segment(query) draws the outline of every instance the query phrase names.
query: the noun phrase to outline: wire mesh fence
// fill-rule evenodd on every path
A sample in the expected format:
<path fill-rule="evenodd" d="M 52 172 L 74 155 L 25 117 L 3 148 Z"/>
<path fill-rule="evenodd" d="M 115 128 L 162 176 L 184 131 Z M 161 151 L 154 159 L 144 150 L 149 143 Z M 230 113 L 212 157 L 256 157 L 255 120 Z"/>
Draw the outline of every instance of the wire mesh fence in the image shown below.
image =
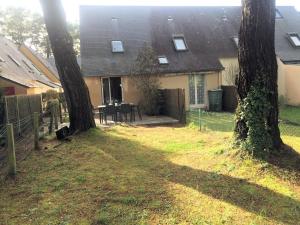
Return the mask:
<path fill-rule="evenodd" d="M 31 95 L 27 96 L 10 96 L 4 97 L 4 104 L 2 104 L 2 109 L 5 118 L 0 125 L 0 170 L 6 168 L 8 161 L 8 131 L 7 124 L 11 124 L 13 128 L 13 139 L 14 139 L 16 162 L 20 161 L 26 158 L 34 148 L 34 114 L 36 114 L 38 118 L 37 119 L 39 125 L 37 129 L 38 129 L 38 137 L 44 136 L 48 131 L 49 124 L 50 120 L 49 118 L 51 115 L 44 113 L 42 107 L 41 95 Z"/>
<path fill-rule="evenodd" d="M 212 131 L 219 132 L 228 132 L 232 133 L 234 129 L 235 125 L 235 119 L 234 113 L 228 113 L 224 112 L 220 113 L 212 112 L 208 112 L 202 109 L 191 109 L 187 114 L 187 123 L 190 125 L 195 126 L 202 132 Z M 284 119 L 280 118 L 279 123 L 280 131 L 284 141 L 286 143 L 295 149 L 300 150 L 300 122 L 295 121 L 291 121 L 288 119 Z"/>

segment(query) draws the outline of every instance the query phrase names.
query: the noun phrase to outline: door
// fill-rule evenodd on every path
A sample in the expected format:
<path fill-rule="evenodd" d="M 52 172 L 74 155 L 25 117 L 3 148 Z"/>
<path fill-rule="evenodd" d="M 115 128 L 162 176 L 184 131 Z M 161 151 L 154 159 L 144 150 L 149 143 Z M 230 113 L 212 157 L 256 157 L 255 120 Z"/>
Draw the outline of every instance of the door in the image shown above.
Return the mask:
<path fill-rule="evenodd" d="M 199 107 L 203 105 L 204 104 L 205 92 L 205 75 L 203 74 L 193 74 L 189 76 L 189 86 L 190 102 L 190 106 L 193 107 Z"/>
<path fill-rule="evenodd" d="M 102 79 L 103 91 L 103 103 L 106 104 L 107 104 L 115 102 L 122 102 L 122 90 L 121 81 L 121 77 L 107 77 L 109 78 L 104 78 Z"/>

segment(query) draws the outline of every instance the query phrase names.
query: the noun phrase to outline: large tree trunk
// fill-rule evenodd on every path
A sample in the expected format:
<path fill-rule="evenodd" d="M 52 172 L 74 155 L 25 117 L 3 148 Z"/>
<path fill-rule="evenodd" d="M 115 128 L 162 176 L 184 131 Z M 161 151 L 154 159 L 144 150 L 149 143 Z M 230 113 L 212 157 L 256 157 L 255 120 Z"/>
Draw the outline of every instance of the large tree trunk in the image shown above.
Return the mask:
<path fill-rule="evenodd" d="M 40 0 L 43 10 L 45 23 L 47 29 L 52 50 L 64 92 L 69 112 L 70 128 L 71 133 L 78 131 L 84 131 L 95 126 L 95 122 L 93 117 L 91 101 L 90 100 L 88 89 L 83 79 L 76 57 L 73 47 L 73 41 L 67 30 L 65 15 L 60 0 Z"/>
<path fill-rule="evenodd" d="M 270 146 L 269 150 L 280 149 L 282 142 L 278 125 L 278 108 L 277 63 L 275 51 L 275 0 L 243 0 L 242 15 L 242 19 L 239 36 L 239 62 L 240 72 L 237 79 L 237 85 L 239 101 L 239 106 L 237 112 L 236 133 L 238 141 L 246 141 L 250 138 L 252 140 L 260 136 L 261 150 L 255 149 L 262 152 L 266 146 Z"/>

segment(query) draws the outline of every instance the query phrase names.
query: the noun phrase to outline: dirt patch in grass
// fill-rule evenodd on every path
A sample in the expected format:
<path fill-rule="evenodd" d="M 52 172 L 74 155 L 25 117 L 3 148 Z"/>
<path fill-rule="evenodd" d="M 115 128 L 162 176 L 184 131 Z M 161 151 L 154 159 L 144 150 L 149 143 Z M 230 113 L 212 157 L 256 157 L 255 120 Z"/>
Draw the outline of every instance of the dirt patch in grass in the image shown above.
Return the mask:
<path fill-rule="evenodd" d="M 204 132 L 200 133 L 195 129 L 180 127 L 123 127 L 119 126 L 103 131 L 96 129 L 80 135 L 70 142 L 53 149 L 54 143 L 48 142 L 48 148 L 40 152 L 34 152 L 24 161 L 18 165 L 18 178 L 14 181 L 10 180 L 2 181 L 0 189 L 0 224 L 138 224 L 293 224 L 297 224 L 300 219 L 300 186 L 282 178 L 274 173 L 274 167 L 248 159 L 241 160 L 228 145 L 231 133 Z"/>

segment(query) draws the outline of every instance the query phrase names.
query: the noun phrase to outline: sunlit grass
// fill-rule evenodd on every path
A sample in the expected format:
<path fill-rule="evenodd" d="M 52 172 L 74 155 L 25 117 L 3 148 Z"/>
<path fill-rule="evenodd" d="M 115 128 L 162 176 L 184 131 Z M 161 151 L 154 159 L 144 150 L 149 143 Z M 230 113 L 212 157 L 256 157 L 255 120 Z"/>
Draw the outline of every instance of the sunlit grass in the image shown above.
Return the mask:
<path fill-rule="evenodd" d="M 56 142 L 47 141 L 48 149 L 34 153 L 18 165 L 18 176 L 16 181 L 7 180 L 2 182 L 0 188 L 0 224 L 130 224 L 187 224 L 231 224 L 296 224 L 300 221 L 300 187 L 294 181 L 284 177 L 273 166 L 247 158 L 242 160 L 230 146 L 232 133 L 228 132 L 199 131 L 193 128 L 183 127 L 126 127 L 120 126 L 104 131 L 95 129 L 76 137 L 70 142 L 55 148 Z M 292 138 L 286 137 L 287 141 L 296 142 Z"/>

